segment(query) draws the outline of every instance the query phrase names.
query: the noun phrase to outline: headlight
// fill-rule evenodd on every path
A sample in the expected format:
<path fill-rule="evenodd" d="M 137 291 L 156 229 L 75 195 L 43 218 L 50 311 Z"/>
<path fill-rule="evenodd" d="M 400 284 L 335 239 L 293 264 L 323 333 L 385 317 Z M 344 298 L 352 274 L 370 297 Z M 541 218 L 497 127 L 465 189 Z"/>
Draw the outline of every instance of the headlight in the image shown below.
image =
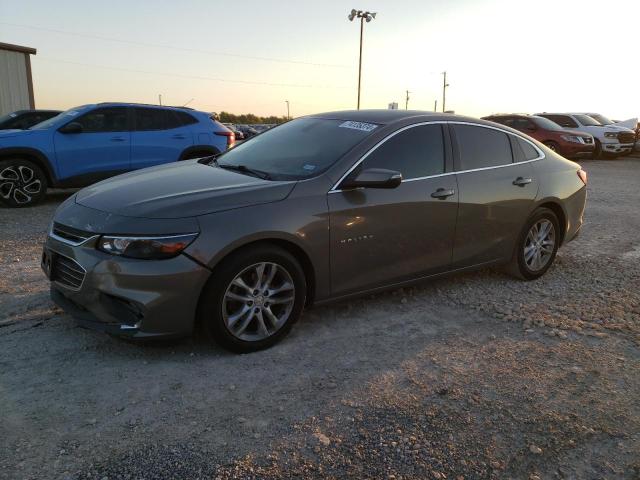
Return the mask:
<path fill-rule="evenodd" d="M 568 142 L 577 143 L 582 143 L 580 137 L 572 135 L 561 135 L 561 138 Z"/>
<path fill-rule="evenodd" d="M 110 254 L 133 258 L 144 259 L 164 259 L 176 256 L 186 248 L 198 235 L 198 233 L 163 236 L 101 236 L 98 242 L 97 248 L 102 251 Z"/>
<path fill-rule="evenodd" d="M 618 138 L 618 133 L 614 132 L 605 132 L 604 136 L 607 138 Z"/>

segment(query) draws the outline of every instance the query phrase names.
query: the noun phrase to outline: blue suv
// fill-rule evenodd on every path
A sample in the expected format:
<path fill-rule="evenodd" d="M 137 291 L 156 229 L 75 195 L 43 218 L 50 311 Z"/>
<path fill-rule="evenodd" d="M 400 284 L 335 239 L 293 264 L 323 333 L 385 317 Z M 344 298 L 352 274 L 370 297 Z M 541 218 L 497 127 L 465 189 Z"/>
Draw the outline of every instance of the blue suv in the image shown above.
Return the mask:
<path fill-rule="evenodd" d="M 234 134 L 207 113 L 185 108 L 135 104 L 103 103 L 73 108 L 35 126 L 28 130 L 5 130 L 0 133 L 0 201 L 11 207 L 31 206 L 45 195 L 47 187 L 63 188 L 84 186 L 121 173 L 165 163 L 208 156 L 223 152 L 235 143 Z"/>

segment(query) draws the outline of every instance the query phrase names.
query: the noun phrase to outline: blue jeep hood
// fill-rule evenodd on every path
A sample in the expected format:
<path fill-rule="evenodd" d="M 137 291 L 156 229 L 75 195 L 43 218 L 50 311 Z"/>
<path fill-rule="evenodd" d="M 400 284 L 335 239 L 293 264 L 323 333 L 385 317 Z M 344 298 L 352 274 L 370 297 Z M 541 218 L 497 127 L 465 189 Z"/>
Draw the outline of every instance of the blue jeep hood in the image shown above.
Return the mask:
<path fill-rule="evenodd" d="M 288 196 L 296 182 L 290 181 L 269 181 L 204 164 L 194 160 L 173 163 L 132 172 L 97 183 L 80 191 L 76 197 L 76 202 L 81 205 L 113 214 L 130 217 L 157 218 L 180 218 L 197 216 L 220 211 L 283 200 Z"/>

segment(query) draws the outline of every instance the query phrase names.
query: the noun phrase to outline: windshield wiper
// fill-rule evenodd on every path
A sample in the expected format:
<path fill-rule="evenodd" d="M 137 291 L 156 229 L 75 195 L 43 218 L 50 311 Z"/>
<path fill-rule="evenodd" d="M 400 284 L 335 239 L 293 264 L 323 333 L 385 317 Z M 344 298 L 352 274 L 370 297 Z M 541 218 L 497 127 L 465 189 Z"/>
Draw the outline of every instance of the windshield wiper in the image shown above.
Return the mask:
<path fill-rule="evenodd" d="M 269 173 L 262 171 L 250 168 L 244 165 L 221 164 L 216 162 L 217 166 L 221 168 L 235 171 L 248 174 L 259 178 L 267 180 L 271 180 L 271 177 Z"/>
<path fill-rule="evenodd" d="M 216 154 L 215 154 L 198 159 L 198 163 L 210 165 L 217 165 L 217 159 L 221 154 L 222 153 L 218 153 Z"/>

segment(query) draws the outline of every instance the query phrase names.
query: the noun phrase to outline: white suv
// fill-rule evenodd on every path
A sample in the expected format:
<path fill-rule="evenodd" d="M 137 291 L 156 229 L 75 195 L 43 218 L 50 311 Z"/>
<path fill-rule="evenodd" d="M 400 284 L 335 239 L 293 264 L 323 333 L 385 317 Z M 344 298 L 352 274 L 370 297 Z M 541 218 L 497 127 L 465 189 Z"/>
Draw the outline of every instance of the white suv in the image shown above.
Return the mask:
<path fill-rule="evenodd" d="M 578 130 L 587 132 L 594 136 L 596 144 L 596 148 L 594 152 L 594 158 L 599 158 L 603 153 L 613 157 L 629 153 L 633 149 L 635 140 L 635 135 L 633 131 L 627 128 L 613 125 L 604 125 L 590 116 L 592 114 L 578 113 L 539 113 L 538 115 L 553 121 L 564 128 Z"/>

